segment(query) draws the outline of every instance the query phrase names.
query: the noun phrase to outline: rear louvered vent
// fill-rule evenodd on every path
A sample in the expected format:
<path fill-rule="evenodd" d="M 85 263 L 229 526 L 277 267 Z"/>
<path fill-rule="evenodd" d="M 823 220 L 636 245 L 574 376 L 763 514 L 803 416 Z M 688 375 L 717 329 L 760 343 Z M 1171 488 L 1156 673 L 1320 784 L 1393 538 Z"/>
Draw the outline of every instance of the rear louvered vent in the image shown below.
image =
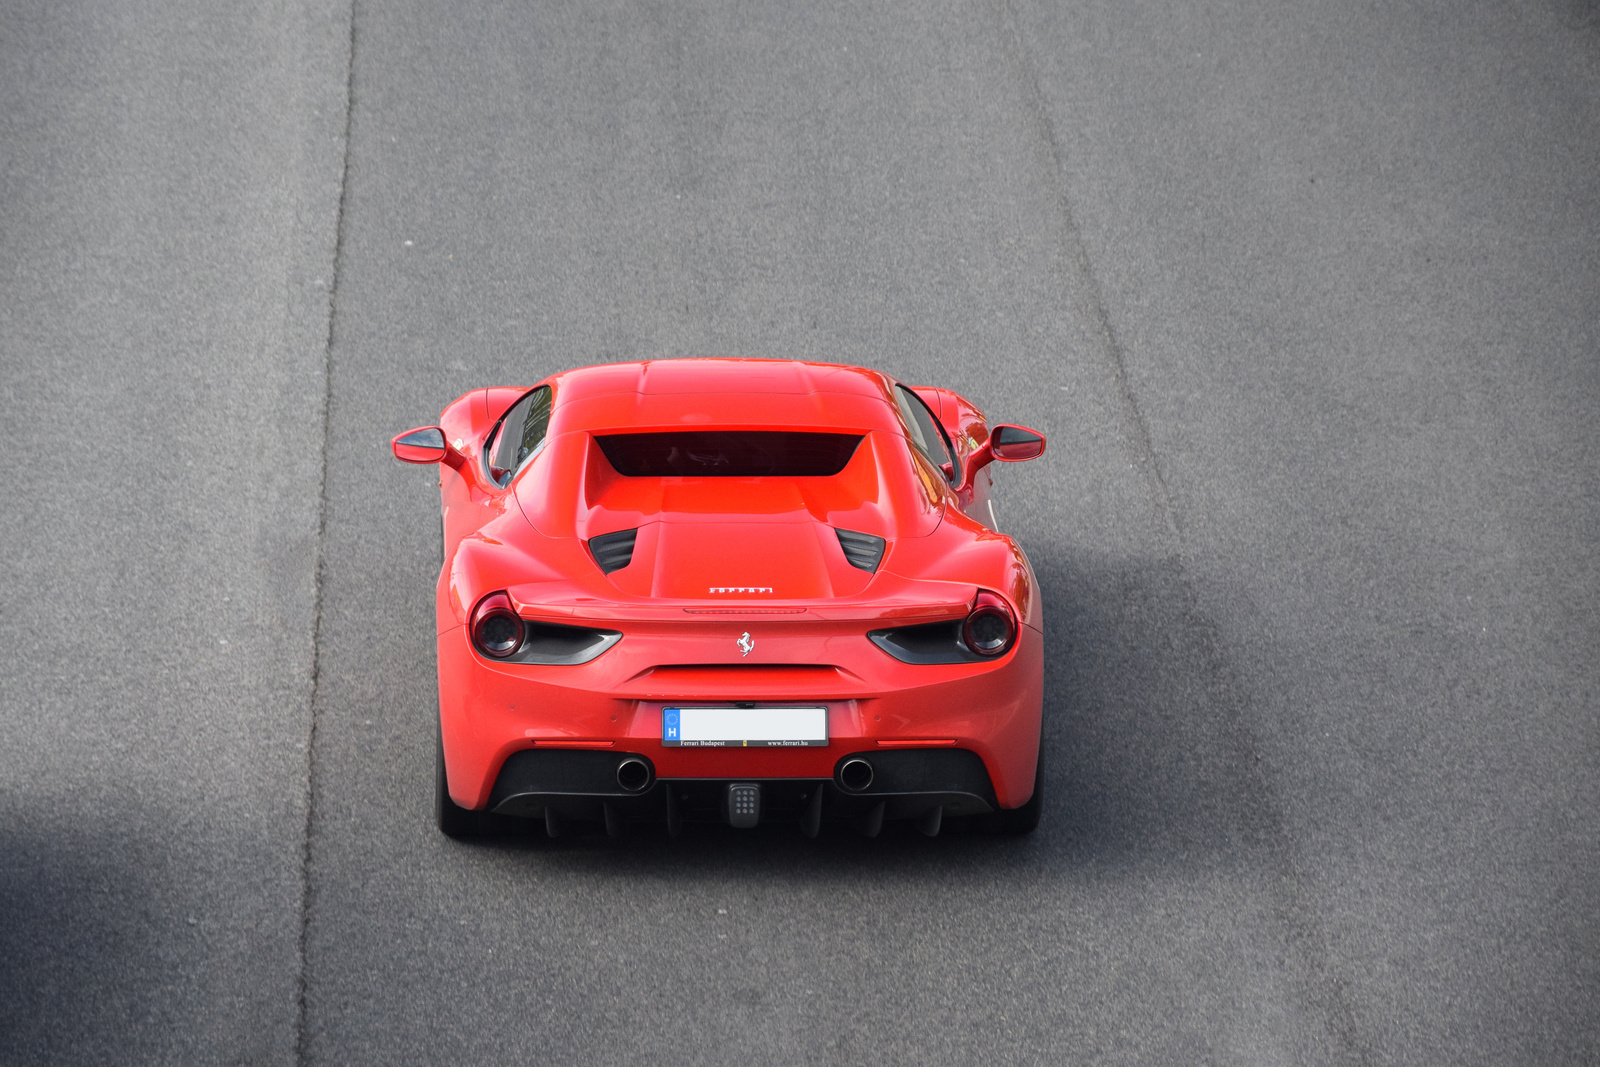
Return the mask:
<path fill-rule="evenodd" d="M 597 536 L 590 539 L 588 543 L 595 560 L 603 572 L 608 574 L 627 566 L 631 561 L 637 534 L 636 528 Z"/>
<path fill-rule="evenodd" d="M 870 572 L 875 572 L 881 561 L 886 545 L 885 539 L 868 534 L 844 530 L 835 530 L 842 549 L 849 563 L 858 568 Z"/>

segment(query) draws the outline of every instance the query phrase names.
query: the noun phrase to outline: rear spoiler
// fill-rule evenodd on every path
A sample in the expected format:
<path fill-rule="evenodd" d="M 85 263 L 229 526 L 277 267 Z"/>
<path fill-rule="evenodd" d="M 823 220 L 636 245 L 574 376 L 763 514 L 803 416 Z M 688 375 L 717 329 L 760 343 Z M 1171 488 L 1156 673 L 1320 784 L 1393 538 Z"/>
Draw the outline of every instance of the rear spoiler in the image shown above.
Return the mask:
<path fill-rule="evenodd" d="M 539 582 L 510 586 L 508 592 L 519 614 L 525 617 L 593 621 L 686 622 L 743 617 L 799 622 L 868 621 L 928 621 L 965 616 L 972 604 L 977 591 L 975 586 L 949 582 L 908 580 L 884 573 L 874 584 L 874 594 L 862 597 L 794 600 L 768 598 L 758 593 L 738 593 L 714 598 L 674 599 L 628 597 L 620 594 L 596 598 L 594 587 L 571 582 Z"/>

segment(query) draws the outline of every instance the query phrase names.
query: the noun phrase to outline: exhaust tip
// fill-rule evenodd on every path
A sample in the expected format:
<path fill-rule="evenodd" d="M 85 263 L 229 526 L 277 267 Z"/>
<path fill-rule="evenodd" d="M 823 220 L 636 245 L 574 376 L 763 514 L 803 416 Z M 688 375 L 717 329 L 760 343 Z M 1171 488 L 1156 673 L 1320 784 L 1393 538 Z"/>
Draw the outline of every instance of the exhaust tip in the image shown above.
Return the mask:
<path fill-rule="evenodd" d="M 874 773 L 872 765 L 866 759 L 855 757 L 845 761 L 839 768 L 838 777 L 840 785 L 847 791 L 858 793 L 868 788 L 872 782 Z"/>
<path fill-rule="evenodd" d="M 617 766 L 616 777 L 618 784 L 624 791 L 635 793 L 642 791 L 651 783 L 652 771 L 648 763 L 639 757 L 631 756 L 622 760 Z"/>

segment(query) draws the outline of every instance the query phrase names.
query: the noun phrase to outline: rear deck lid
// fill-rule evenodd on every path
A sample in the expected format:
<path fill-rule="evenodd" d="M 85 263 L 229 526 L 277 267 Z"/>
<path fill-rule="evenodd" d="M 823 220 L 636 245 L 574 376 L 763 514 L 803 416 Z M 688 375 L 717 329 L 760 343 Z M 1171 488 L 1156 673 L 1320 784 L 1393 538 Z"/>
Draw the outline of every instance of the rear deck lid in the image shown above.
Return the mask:
<path fill-rule="evenodd" d="M 707 600 L 747 605 L 772 602 L 853 596 L 865 588 L 872 575 L 850 564 L 832 527 L 812 521 L 793 522 L 661 521 L 640 528 L 630 564 L 608 576 L 620 591 L 634 595 L 679 600 Z"/>

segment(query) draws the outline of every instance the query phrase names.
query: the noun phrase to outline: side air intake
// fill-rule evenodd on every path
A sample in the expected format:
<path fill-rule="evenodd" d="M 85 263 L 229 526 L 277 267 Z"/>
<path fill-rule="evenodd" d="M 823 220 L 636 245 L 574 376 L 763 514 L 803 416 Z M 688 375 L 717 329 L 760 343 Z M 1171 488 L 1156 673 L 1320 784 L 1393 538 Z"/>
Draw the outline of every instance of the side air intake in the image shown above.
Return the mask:
<path fill-rule="evenodd" d="M 868 534 L 844 530 L 835 530 L 840 545 L 849 563 L 855 567 L 870 572 L 875 572 L 881 561 L 886 545 L 885 539 Z"/>
<path fill-rule="evenodd" d="M 631 561 L 637 535 L 637 528 L 593 537 L 587 542 L 597 563 L 603 572 L 608 574 L 627 566 Z"/>

